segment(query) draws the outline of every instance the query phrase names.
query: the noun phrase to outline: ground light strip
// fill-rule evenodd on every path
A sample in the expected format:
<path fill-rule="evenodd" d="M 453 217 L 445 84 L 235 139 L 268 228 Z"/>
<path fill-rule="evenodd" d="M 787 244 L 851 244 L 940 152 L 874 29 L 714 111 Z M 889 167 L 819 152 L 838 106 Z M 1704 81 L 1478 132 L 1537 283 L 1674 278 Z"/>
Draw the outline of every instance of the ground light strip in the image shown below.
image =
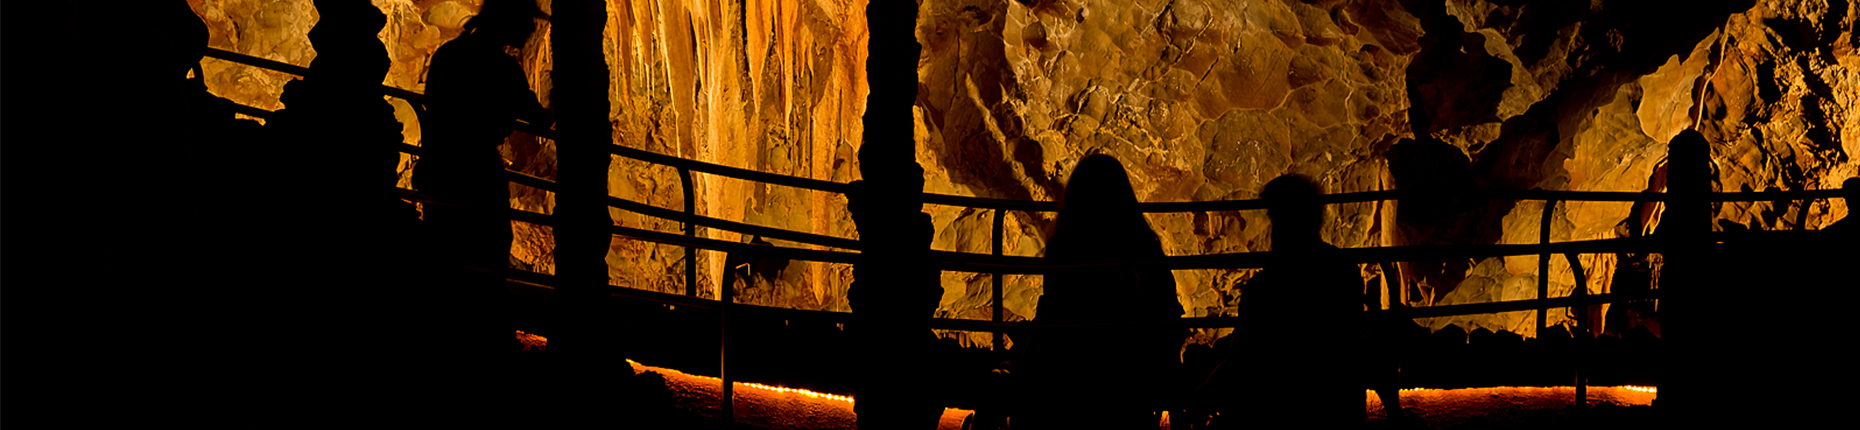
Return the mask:
<path fill-rule="evenodd" d="M 738 386 L 779 393 L 793 393 L 812 398 L 819 398 L 852 403 L 856 400 L 851 396 L 817 392 L 804 389 L 775 386 L 750 382 L 733 382 L 734 386 Z M 524 343 L 526 351 L 534 347 L 538 350 L 546 350 L 547 337 L 516 331 L 516 337 Z M 1657 387 L 1626 385 L 1613 388 L 1645 393 L 1658 393 Z M 685 374 L 700 379 L 720 381 L 720 378 L 687 373 Z M 1412 392 L 1431 389 L 1418 387 L 1400 389 L 1399 392 Z M 628 364 L 636 366 L 645 366 L 627 358 Z M 1365 393 L 1375 391 L 1366 389 Z"/>

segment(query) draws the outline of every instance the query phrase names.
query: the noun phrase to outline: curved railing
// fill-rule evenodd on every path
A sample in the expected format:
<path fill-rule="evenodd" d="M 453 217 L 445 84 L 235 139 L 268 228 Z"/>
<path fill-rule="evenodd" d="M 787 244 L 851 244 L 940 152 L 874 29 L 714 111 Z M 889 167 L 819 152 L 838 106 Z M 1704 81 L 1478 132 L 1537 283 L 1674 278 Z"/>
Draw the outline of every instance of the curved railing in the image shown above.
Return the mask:
<path fill-rule="evenodd" d="M 1410 308 L 1403 306 L 1369 312 L 1403 319 L 1537 310 L 1540 328 L 1548 308 L 1574 307 L 1580 313 L 1590 304 L 1657 298 L 1658 290 L 1639 295 L 1587 294 L 1586 278 L 1577 254 L 1662 251 L 1666 247 L 1660 239 L 1648 237 L 1552 242 L 1549 236 L 1551 215 L 1559 201 L 1652 202 L 1668 200 L 1663 193 L 1526 190 L 1464 190 L 1447 193 L 1388 190 L 1323 195 L 1317 199 L 1324 204 L 1338 204 L 1410 199 L 1545 200 L 1538 244 L 1425 245 L 1339 249 L 1331 256 L 1354 264 L 1538 255 L 1540 273 L 1548 273 L 1549 259 L 1561 253 L 1573 269 L 1578 286 L 1575 296 L 1549 298 L 1548 276 L 1538 276 L 1538 299 Z M 680 234 L 613 225 L 611 234 L 649 242 L 685 247 L 690 254 L 698 249 L 832 263 L 859 263 L 862 245 L 858 240 L 748 224 L 696 214 L 690 172 L 832 193 L 847 193 L 848 184 L 769 173 L 676 157 L 610 143 L 611 154 L 675 168 L 681 176 L 687 206 L 681 211 L 609 196 L 609 206 L 686 225 Z M 1162 320 L 1060 325 L 1002 321 L 1001 274 L 1035 274 L 1090 265 L 1060 265 L 1035 257 L 1002 255 L 1003 211 L 1049 212 L 1058 210 L 1058 202 L 1010 200 L 923 193 L 923 203 L 992 210 L 994 238 L 990 254 L 930 251 L 931 263 L 939 270 L 993 274 L 993 321 L 927 318 L 927 325 L 935 329 L 1004 332 L 1051 328 L 1120 325 L 1158 325 L 1191 328 L 1229 328 L 1238 325 L 1237 317 L 1193 317 Z M 732 313 L 776 317 L 781 319 L 850 322 L 855 316 L 841 312 L 802 310 L 732 303 L 695 297 L 695 259 L 686 258 L 687 295 L 613 287 L 612 295 L 719 311 L 727 305 Z M 1119 264 L 1176 270 L 1262 268 L 1275 256 L 1274 252 L 1255 252 L 1175 256 Z M 1139 203 L 1139 209 L 1149 213 L 1240 211 L 1266 209 L 1262 200 Z M 1705 201 L 1782 201 L 1842 198 L 1839 190 L 1798 190 L 1707 194 Z M 767 246 L 705 238 L 695 234 L 698 226 L 849 251 Z M 286 73 L 307 75 L 307 68 L 207 47 L 206 56 Z M 559 285 L 552 275 L 513 270 L 506 274 L 511 285 L 539 289 Z M 514 171 L 506 171 L 508 181 L 555 192 L 554 181 Z M 511 220 L 552 226 L 554 216 L 502 207 Z M 419 106 L 424 97 L 416 92 L 384 86 L 383 93 Z M 513 121 L 511 128 L 545 138 L 553 138 L 553 130 Z M 402 197 L 432 204 L 457 205 L 413 191 L 396 188 Z M 262 118 L 272 112 L 248 106 L 235 106 L 238 112 Z M 422 152 L 418 146 L 402 143 L 401 151 L 417 155 Z M 1806 224 L 1804 209 L 1796 225 Z M 1766 232 L 1781 235 L 1800 232 Z M 1400 286 L 1389 284 L 1390 293 Z M 1002 336 L 995 336 L 999 348 Z"/>
<path fill-rule="evenodd" d="M 1646 238 L 1626 238 L 1530 244 L 1438 245 L 1338 249 L 1334 257 L 1353 263 L 1368 263 L 1536 255 L 1658 251 L 1658 243 Z M 1546 214 L 1560 201 L 1644 202 L 1665 201 L 1663 193 L 1529 190 L 1467 190 L 1444 193 L 1389 190 L 1322 195 L 1320 203 L 1335 204 L 1411 199 L 1544 200 Z M 755 225 L 704 216 L 610 196 L 608 202 L 611 207 L 695 226 L 845 250 L 862 249 L 858 240 Z M 857 252 L 764 246 L 618 226 L 614 226 L 614 234 L 651 242 L 715 251 L 750 253 L 793 260 L 847 263 L 858 262 Z M 824 192 L 846 193 L 848 184 L 764 172 L 703 162 L 612 144 L 611 154 L 679 169 L 683 175 L 695 172 Z M 1032 274 L 1085 266 L 1051 264 L 1037 257 L 1003 256 L 998 248 L 989 254 L 930 251 L 939 270 L 985 273 Z M 1167 257 L 1123 264 L 1173 269 L 1261 268 L 1273 256 L 1269 251 Z M 993 210 L 998 221 L 1001 211 L 1057 211 L 1058 202 L 1011 200 L 924 193 L 923 203 Z M 1140 210 L 1151 213 L 1238 211 L 1266 209 L 1263 199 L 1190 202 L 1140 202 Z M 1797 190 L 1708 194 L 1707 201 L 1765 201 L 1840 198 L 1839 190 Z M 307 68 L 207 47 L 206 56 L 296 75 L 308 75 Z M 506 171 L 508 181 L 544 190 L 556 191 L 554 181 L 514 171 Z M 384 85 L 384 94 L 421 104 L 422 94 Z M 511 219 L 547 225 L 547 215 L 511 209 Z M 514 121 L 512 128 L 544 138 L 553 138 L 553 131 Z M 241 105 L 240 113 L 261 117 L 271 112 Z M 432 198 L 407 190 L 399 190 L 408 198 L 432 202 Z M 402 144 L 401 151 L 416 155 L 424 152 L 416 145 Z M 995 237 L 1000 237 L 1000 222 L 995 223 Z M 1409 310 L 1416 315 L 1436 313 Z"/>

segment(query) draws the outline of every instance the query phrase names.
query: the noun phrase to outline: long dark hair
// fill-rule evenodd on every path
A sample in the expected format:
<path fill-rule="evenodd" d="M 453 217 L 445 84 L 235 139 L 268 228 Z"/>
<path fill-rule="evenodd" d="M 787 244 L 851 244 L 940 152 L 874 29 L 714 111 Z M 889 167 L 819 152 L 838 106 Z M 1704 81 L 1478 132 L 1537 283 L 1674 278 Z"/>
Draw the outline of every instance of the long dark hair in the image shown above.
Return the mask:
<path fill-rule="evenodd" d="M 1116 158 L 1103 154 L 1093 154 L 1082 159 L 1074 169 L 1066 185 L 1052 237 L 1047 242 L 1045 257 L 1072 260 L 1126 260 L 1134 256 L 1146 256 L 1160 249 L 1160 242 L 1145 217 L 1137 208 L 1137 200 L 1125 169 Z"/>

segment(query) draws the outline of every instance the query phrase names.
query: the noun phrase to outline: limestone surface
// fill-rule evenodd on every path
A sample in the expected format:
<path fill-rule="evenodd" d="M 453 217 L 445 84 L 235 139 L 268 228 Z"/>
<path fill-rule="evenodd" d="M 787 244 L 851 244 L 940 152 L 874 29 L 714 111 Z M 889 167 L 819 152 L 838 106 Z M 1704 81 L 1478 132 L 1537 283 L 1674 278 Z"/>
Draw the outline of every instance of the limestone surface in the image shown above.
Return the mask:
<path fill-rule="evenodd" d="M 1644 191 L 1666 152 L 1664 142 L 1685 128 L 1699 128 L 1711 142 L 1719 191 L 1829 189 L 1860 172 L 1860 60 L 1854 28 L 1860 9 L 1842 0 L 1698 1 L 1683 7 L 1637 0 L 921 0 L 917 32 L 924 49 L 918 68 L 916 160 L 928 170 L 926 192 L 1012 199 L 1054 200 L 1075 162 L 1093 152 L 1120 158 L 1144 201 L 1202 201 L 1256 198 L 1263 183 L 1288 172 L 1310 176 L 1331 193 L 1385 190 L 1416 181 L 1495 189 Z M 868 48 L 863 0 L 611 2 L 607 36 L 616 144 L 758 171 L 842 182 L 857 180 Z M 843 311 L 851 270 L 845 265 L 729 256 L 616 238 L 609 257 L 613 284 L 682 294 L 685 258 L 697 258 L 701 296 L 732 288 L 741 303 Z M 1504 201 L 1439 206 L 1362 203 L 1330 206 L 1322 237 L 1344 248 L 1437 243 L 1535 243 L 1544 203 Z M 695 174 L 692 193 L 697 213 L 728 220 L 841 237 L 856 238 L 842 195 Z M 1535 256 L 1430 263 L 1433 275 L 1393 300 L 1415 306 L 1535 298 L 1538 277 L 1549 276 L 1552 296 L 1569 295 L 1577 283 L 1563 258 L 1539 274 Z M 316 55 L 304 36 L 317 17 L 309 1 L 190 0 L 212 29 L 211 46 L 306 65 Z M 475 0 L 375 0 L 391 20 L 381 35 L 395 58 L 387 84 L 418 92 L 427 58 L 478 9 Z M 1149 217 L 1171 256 L 1268 250 L 1270 226 L 1261 211 L 1155 214 Z M 1763 230 L 1818 229 L 1849 214 L 1847 202 L 1837 200 L 1724 203 L 1718 218 Z M 683 211 L 685 190 L 675 169 L 615 157 L 609 185 L 613 196 Z M 1232 314 L 1252 270 L 1178 270 L 1178 297 L 1194 316 Z M 1551 239 L 1557 241 L 1616 237 L 1630 204 L 1569 202 L 1551 211 Z M 212 91 L 241 103 L 273 109 L 286 75 L 209 60 L 205 72 Z M 928 204 L 939 250 L 988 253 L 992 212 Z M 945 272 L 943 317 L 986 319 L 991 315 L 988 274 Z M 1041 256 L 1053 213 L 1005 212 L 1004 254 Z M 517 222 L 512 265 L 545 273 L 552 270 L 550 231 Z M 518 133 L 505 151 L 513 169 L 553 178 L 554 142 Z M 1004 304 L 1010 321 L 1033 318 L 1043 286 L 1038 276 L 1004 276 Z M 550 93 L 547 25 L 517 53 L 545 104 Z M 1450 324 L 1534 334 L 1535 314 L 1515 313 L 1426 320 L 1434 328 Z M 1590 291 L 1609 292 L 1615 255 L 1583 255 Z M 681 224 L 614 209 L 617 225 L 681 233 Z M 514 206 L 548 212 L 552 195 L 513 184 Z M 397 101 L 410 143 L 420 136 L 410 108 Z M 757 238 L 700 228 L 705 237 L 742 242 Z M 1570 319 L 1559 309 L 1547 317 L 1553 325 Z M 773 246 L 810 246 L 765 238 Z"/>

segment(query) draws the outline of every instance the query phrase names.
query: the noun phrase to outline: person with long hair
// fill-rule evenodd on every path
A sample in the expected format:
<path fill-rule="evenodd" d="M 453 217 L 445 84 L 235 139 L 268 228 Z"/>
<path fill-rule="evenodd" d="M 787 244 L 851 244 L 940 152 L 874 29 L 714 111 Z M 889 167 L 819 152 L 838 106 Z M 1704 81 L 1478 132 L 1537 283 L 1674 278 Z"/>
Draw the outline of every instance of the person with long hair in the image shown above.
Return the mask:
<path fill-rule="evenodd" d="M 433 245 L 444 282 L 437 283 L 446 290 L 433 292 L 437 297 L 456 298 L 457 302 L 440 305 L 451 318 L 439 318 L 463 323 L 444 328 L 463 337 L 436 336 L 451 346 L 489 353 L 508 348 L 511 326 L 500 324 L 495 299 L 502 290 L 502 270 L 507 268 L 512 229 L 501 208 L 508 208 L 508 184 L 503 175 L 506 164 L 499 150 L 518 119 L 545 127 L 550 119 L 529 87 L 523 69 L 507 51 L 527 43 L 541 15 L 533 0 L 487 0 L 479 13 L 465 24 L 465 33 L 440 47 L 433 55 L 426 80 L 423 155 L 417 162 L 412 183 L 421 193 L 462 205 L 426 204 L 423 217 L 435 239 Z"/>
<path fill-rule="evenodd" d="M 1034 322 L 1064 324 L 1148 321 L 1178 318 L 1186 313 L 1177 298 L 1175 278 L 1169 269 L 1139 267 L 1132 264 L 1165 256 L 1160 241 L 1137 206 L 1137 200 L 1124 167 L 1112 156 L 1097 154 L 1081 159 L 1068 181 L 1052 236 L 1048 240 L 1044 259 L 1057 264 L 1089 266 L 1047 273 Z M 1024 406 L 1011 420 L 1016 428 L 1155 428 L 1166 397 L 1163 393 L 1180 362 L 1180 353 L 1186 330 L 1154 327 L 1121 327 L 1085 329 L 1053 329 L 1026 334 L 1015 371 L 1027 388 Z"/>

